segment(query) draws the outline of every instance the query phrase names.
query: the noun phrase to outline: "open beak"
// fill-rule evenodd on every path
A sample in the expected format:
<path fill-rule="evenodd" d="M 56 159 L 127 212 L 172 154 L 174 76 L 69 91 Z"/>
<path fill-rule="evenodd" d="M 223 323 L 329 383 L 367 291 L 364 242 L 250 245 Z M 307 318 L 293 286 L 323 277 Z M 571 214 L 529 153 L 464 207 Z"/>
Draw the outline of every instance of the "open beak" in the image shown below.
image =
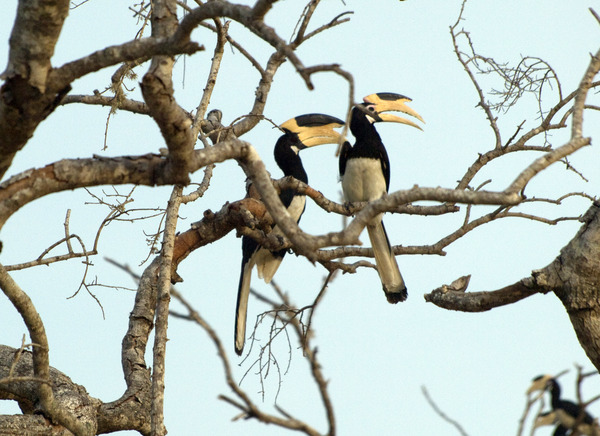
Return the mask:
<path fill-rule="evenodd" d="M 409 125 L 418 129 L 423 130 L 418 124 L 408 119 L 391 114 L 382 113 L 385 112 L 394 111 L 403 113 L 413 117 L 424 123 L 425 123 L 424 119 L 413 109 L 406 104 L 413 100 L 400 94 L 384 92 L 369 95 L 363 98 L 365 104 L 373 106 L 382 122 L 395 122 Z"/>
<path fill-rule="evenodd" d="M 283 129 L 295 133 L 305 148 L 330 143 L 336 144 L 340 142 L 342 137 L 334 128 L 342 127 L 345 122 L 335 117 L 323 114 L 312 113 L 310 114 L 300 115 L 289 120 L 279 126 Z"/>

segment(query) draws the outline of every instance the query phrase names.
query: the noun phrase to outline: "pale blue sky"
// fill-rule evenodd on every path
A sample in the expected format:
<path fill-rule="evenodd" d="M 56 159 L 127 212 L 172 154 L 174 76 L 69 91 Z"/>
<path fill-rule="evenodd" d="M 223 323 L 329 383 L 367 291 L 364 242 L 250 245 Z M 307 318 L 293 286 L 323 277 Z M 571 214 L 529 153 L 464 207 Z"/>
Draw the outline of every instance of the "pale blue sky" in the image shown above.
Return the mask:
<path fill-rule="evenodd" d="M 438 405 L 471 435 L 515 435 L 531 377 L 572 369 L 563 379 L 564 396 L 573 398 L 574 362 L 593 369 L 578 343 L 563 306 L 554 295 L 539 295 L 510 306 L 479 314 L 451 313 L 424 302 L 421 295 L 464 274 L 472 274 L 470 290 L 493 290 L 507 285 L 550 263 L 580 227 L 575 221 L 552 226 L 509 218 L 480 228 L 447 248 L 447 256 L 400 256 L 398 260 L 409 290 L 408 302 L 391 306 L 385 301 L 376 272 L 370 269 L 338 277 L 330 287 L 313 321 L 323 372 L 329 380 L 340 435 L 385 434 L 458 434 L 432 411 L 420 391 L 425 384 Z M 324 0 L 313 20 L 313 28 L 346 10 L 354 11 L 350 22 L 318 37 L 297 50 L 305 65 L 335 62 L 354 74 L 357 99 L 376 91 L 400 92 L 413 98 L 411 106 L 425 118 L 424 132 L 397 125 L 378 126 L 392 162 L 391 191 L 418 185 L 452 187 L 478 155 L 493 147 L 493 136 L 473 88 L 452 50 L 449 26 L 456 21 L 461 2 Z M 78 259 L 66 263 L 14 273 L 15 280 L 31 295 L 47 327 L 51 350 L 51 364 L 85 386 L 92 395 L 111 402 L 125 389 L 120 364 L 120 345 L 135 294 L 108 288 L 93 288 L 107 315 L 105 320 L 95 301 L 83 291 L 72 300 L 84 270 Z M 553 2 L 468 2 L 463 23 L 480 54 L 515 65 L 525 55 L 542 57 L 556 70 L 566 94 L 574 90 L 600 40 L 600 28 L 587 9 L 594 1 Z M 230 394 L 214 350 L 205 333 L 191 324 L 173 318 L 170 322 L 167 364 L 166 422 L 170 434 L 236 435 L 241 434 L 280 435 L 283 431 L 251 421 L 229 421 L 238 411 L 215 398 L 221 393 Z M 64 158 L 156 152 L 164 143 L 152 120 L 120 112 L 110 120 L 107 151 L 102 151 L 107 109 L 72 105 L 58 109 L 40 126 L 26 149 L 18 154 L 9 175 Z M 95 227 L 108 211 L 93 205 L 84 190 L 49 196 L 25 207 L 2 228 L 2 264 L 11 264 L 36 258 L 47 246 L 62 237 L 66 208 L 71 208 L 71 230 L 91 246 Z M 213 324 L 230 349 L 232 363 L 240 360 L 233 354 L 233 320 L 241 255 L 240 242 L 233 233 L 189 256 L 178 270 L 185 281 L 176 288 Z M 100 2 L 92 0 L 71 12 L 55 55 L 54 66 L 82 56 L 107 45 L 131 40 L 137 31 L 128 2 Z M 343 118 L 347 100 L 347 85 L 331 72 L 313 77 L 317 89 L 308 92 L 288 61 L 276 76 L 264 115 L 279 123 L 304 112 L 323 112 Z M 103 260 L 104 255 L 128 264 L 141 273 L 147 252 L 144 234 L 154 232 L 159 224 L 155 220 L 142 224 L 118 223 L 106 228 L 89 278 L 104 284 L 134 287 L 129 278 Z M 259 76 L 242 56 L 227 48 L 210 108 L 222 109 L 225 124 L 249 111 Z M 528 195 L 544 197 L 572 191 L 600 192 L 599 154 L 595 145 L 582 150 L 568 160 L 590 180 L 586 183 L 559 164 L 542 173 L 527 190 Z M 295 349 L 289 372 L 283 376 L 277 404 L 290 413 L 324 431 L 324 412 L 299 351 Z M 386 216 L 385 222 L 393 244 L 429 245 L 459 226 L 464 214 L 441 217 Z M 244 193 L 244 175 L 235 162 L 218 165 L 206 197 L 181 209 L 183 231 L 207 209 L 218 210 L 226 200 L 238 200 Z M 196 108 L 212 54 L 213 34 L 199 29 L 193 35 L 208 51 L 178 61 L 175 73 L 176 99 L 188 111 Z M 275 278 L 298 305 L 309 304 L 317 294 L 326 271 L 292 255 L 286 257 Z M 312 186 L 338 201 L 341 190 L 332 146 L 323 146 L 301 154 Z M 525 154 L 500 160 L 475 179 L 474 184 L 493 179 L 486 189 L 503 189 L 536 155 Z M 18 346 L 26 329 L 5 298 L 0 296 L 0 343 Z M 275 178 L 281 175 L 271 156 L 278 132 L 263 123 L 242 138 L 254 144 Z M 534 100 L 530 98 L 499 119 L 505 142 L 524 119 L 529 129 L 537 122 Z M 304 1 L 278 3 L 266 18 L 285 38 L 289 37 Z M 301 223 L 306 232 L 320 233 L 341 228 L 341 218 L 328 215 L 310 202 Z M 272 49 L 232 22 L 230 32 L 264 63 Z M 164 206 L 170 188 L 137 188 L 135 207 Z M 11 0 L 0 18 L 0 57 L 4 63 L 17 0 Z M 107 85 L 114 68 L 77 81 L 72 92 L 88 94 Z M 533 208 L 549 217 L 583 214 L 589 203 L 573 198 L 560 207 Z M 265 409 L 272 410 L 279 378 L 273 373 L 266 381 Z M 584 135 L 599 138 L 598 115 L 585 116 Z M 587 398 L 600 392 L 600 380 L 593 378 L 583 388 Z M 256 393 L 260 386 L 253 372 L 242 383 L 249 393 Z M 251 300 L 249 325 L 265 307 Z M 556 147 L 567 141 L 568 130 L 550 137 Z M 253 286 L 269 295 L 272 291 L 254 275 Z M 14 412 L 14 406 L 0 401 L 0 413 Z M 235 371 L 238 379 L 246 372 L 250 359 Z M 279 361 L 285 366 L 288 353 L 282 343 Z M 600 415 L 600 405 L 594 403 L 590 412 Z M 550 427 L 535 434 L 551 435 Z M 138 88 L 130 96 L 141 99 Z"/>

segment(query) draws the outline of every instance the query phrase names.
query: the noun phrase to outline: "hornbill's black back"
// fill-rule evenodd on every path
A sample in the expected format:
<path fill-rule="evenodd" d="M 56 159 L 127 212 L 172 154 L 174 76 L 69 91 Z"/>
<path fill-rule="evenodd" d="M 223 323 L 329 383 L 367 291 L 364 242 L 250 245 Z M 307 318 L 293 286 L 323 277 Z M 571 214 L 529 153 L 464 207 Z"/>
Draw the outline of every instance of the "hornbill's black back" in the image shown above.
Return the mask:
<path fill-rule="evenodd" d="M 562 399 L 560 385 L 553 377 L 546 382 L 551 395 L 551 405 L 559 422 L 569 428 L 574 428 L 575 424 L 578 422 L 585 425 L 591 425 L 594 421 L 593 417 L 580 406 L 570 401 Z M 587 432 L 583 434 L 592 434 Z M 582 434 L 585 430 L 581 430 Z"/>
<path fill-rule="evenodd" d="M 307 184 L 308 178 L 298 154 L 301 149 L 327 143 L 337 143 L 341 135 L 332 129 L 343 125 L 343 121 L 331 116 L 320 114 L 309 114 L 296 117 L 287 121 L 280 126 L 285 133 L 277 140 L 274 150 L 275 161 L 285 176 L 291 176 Z M 252 269 L 256 265 L 259 277 L 269 283 L 277 270 L 287 250 L 271 251 L 262 247 L 253 238 L 242 236 L 242 261 L 236 310 L 235 333 L 235 351 L 239 356 L 243 351 L 245 337 L 247 310 Z M 298 193 L 292 189 L 283 189 L 279 196 L 281 201 L 293 219 L 298 223 L 305 208 L 305 196 Z M 276 226 L 271 230 L 274 234 L 284 237 L 283 232 Z"/>

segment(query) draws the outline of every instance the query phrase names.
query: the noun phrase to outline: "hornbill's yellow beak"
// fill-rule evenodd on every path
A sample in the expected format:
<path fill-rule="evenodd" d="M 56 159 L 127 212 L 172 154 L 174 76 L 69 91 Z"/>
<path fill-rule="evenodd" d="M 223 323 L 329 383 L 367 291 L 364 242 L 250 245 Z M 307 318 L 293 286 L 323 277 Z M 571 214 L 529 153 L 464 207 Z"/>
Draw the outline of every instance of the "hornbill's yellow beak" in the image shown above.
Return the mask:
<path fill-rule="evenodd" d="M 375 121 L 394 122 L 410 125 L 421 130 L 423 129 L 413 121 L 395 115 L 382 113 L 382 112 L 393 111 L 401 112 L 414 117 L 424 123 L 425 122 L 421 116 L 413 109 L 406 104 L 412 100 L 409 98 L 400 94 L 385 92 L 368 95 L 362 99 L 367 106 L 372 106 L 380 119 Z"/>
<path fill-rule="evenodd" d="M 554 424 L 558 423 L 558 420 L 554 411 L 543 413 L 536 417 L 533 427 L 534 429 L 537 428 L 544 426 L 554 425 Z"/>
<path fill-rule="evenodd" d="M 313 113 L 294 117 L 280 125 L 283 130 L 297 134 L 300 141 L 305 147 L 310 147 L 318 145 L 332 143 L 336 144 L 340 142 L 342 137 L 341 134 L 332 129 L 345 125 L 343 121 L 335 117 L 323 114 Z"/>
<path fill-rule="evenodd" d="M 531 385 L 526 392 L 528 395 L 537 391 L 543 391 L 546 389 L 548 381 L 554 377 L 550 375 L 543 375 L 535 378 L 533 380 Z"/>

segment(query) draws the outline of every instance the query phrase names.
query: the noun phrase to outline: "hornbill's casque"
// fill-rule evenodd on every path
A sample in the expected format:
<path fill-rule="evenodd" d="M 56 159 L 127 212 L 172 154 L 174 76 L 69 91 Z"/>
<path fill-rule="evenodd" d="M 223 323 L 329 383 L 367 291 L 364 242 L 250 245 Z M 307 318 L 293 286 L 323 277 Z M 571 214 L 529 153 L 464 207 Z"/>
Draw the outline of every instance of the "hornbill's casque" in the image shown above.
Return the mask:
<path fill-rule="evenodd" d="M 356 140 L 352 147 L 347 141 L 342 146 L 339 162 L 339 169 L 345 202 L 360 202 L 377 200 L 388 193 L 390 181 L 390 167 L 388 155 L 374 124 L 378 122 L 395 122 L 409 125 L 422 130 L 417 124 L 407 119 L 382 112 L 397 111 L 413 116 L 424 123 L 420 115 L 405 103 L 412 101 L 407 97 L 393 93 L 376 93 L 363 98 L 364 103 L 354 106 L 351 114 L 350 129 Z M 403 302 L 407 297 L 407 290 L 399 269 L 380 214 L 368 222 L 367 229 L 373 250 L 377 268 L 387 300 L 391 303 Z"/>
<path fill-rule="evenodd" d="M 551 398 L 551 405 L 556 419 L 561 426 L 573 430 L 576 424 L 577 430 L 580 434 L 589 435 L 600 436 L 600 429 L 592 416 L 584 410 L 578 405 L 570 401 L 561 399 L 561 390 L 560 386 L 554 377 L 550 375 L 542 375 L 533 379 L 532 385 L 528 388 L 527 395 L 537 391 L 549 391 Z"/>
<path fill-rule="evenodd" d="M 340 142 L 341 135 L 333 129 L 344 124 L 342 120 L 328 115 L 320 114 L 306 114 L 291 119 L 280 125 L 284 132 L 275 145 L 274 152 L 275 161 L 286 177 L 291 176 L 307 184 L 308 178 L 298 154 L 301 149 L 323 144 Z M 235 350 L 238 355 L 242 355 L 245 339 L 247 309 L 252 269 L 256 264 L 258 277 L 269 283 L 277 270 L 287 250 L 283 249 L 274 252 L 262 247 L 252 238 L 246 236 L 242 238 L 242 250 L 243 254 L 237 301 L 235 327 Z M 298 223 L 305 207 L 305 196 L 301 195 L 290 189 L 284 189 L 280 194 L 280 199 L 293 219 Z M 283 232 L 276 226 L 271 230 L 276 235 L 283 236 Z"/>

